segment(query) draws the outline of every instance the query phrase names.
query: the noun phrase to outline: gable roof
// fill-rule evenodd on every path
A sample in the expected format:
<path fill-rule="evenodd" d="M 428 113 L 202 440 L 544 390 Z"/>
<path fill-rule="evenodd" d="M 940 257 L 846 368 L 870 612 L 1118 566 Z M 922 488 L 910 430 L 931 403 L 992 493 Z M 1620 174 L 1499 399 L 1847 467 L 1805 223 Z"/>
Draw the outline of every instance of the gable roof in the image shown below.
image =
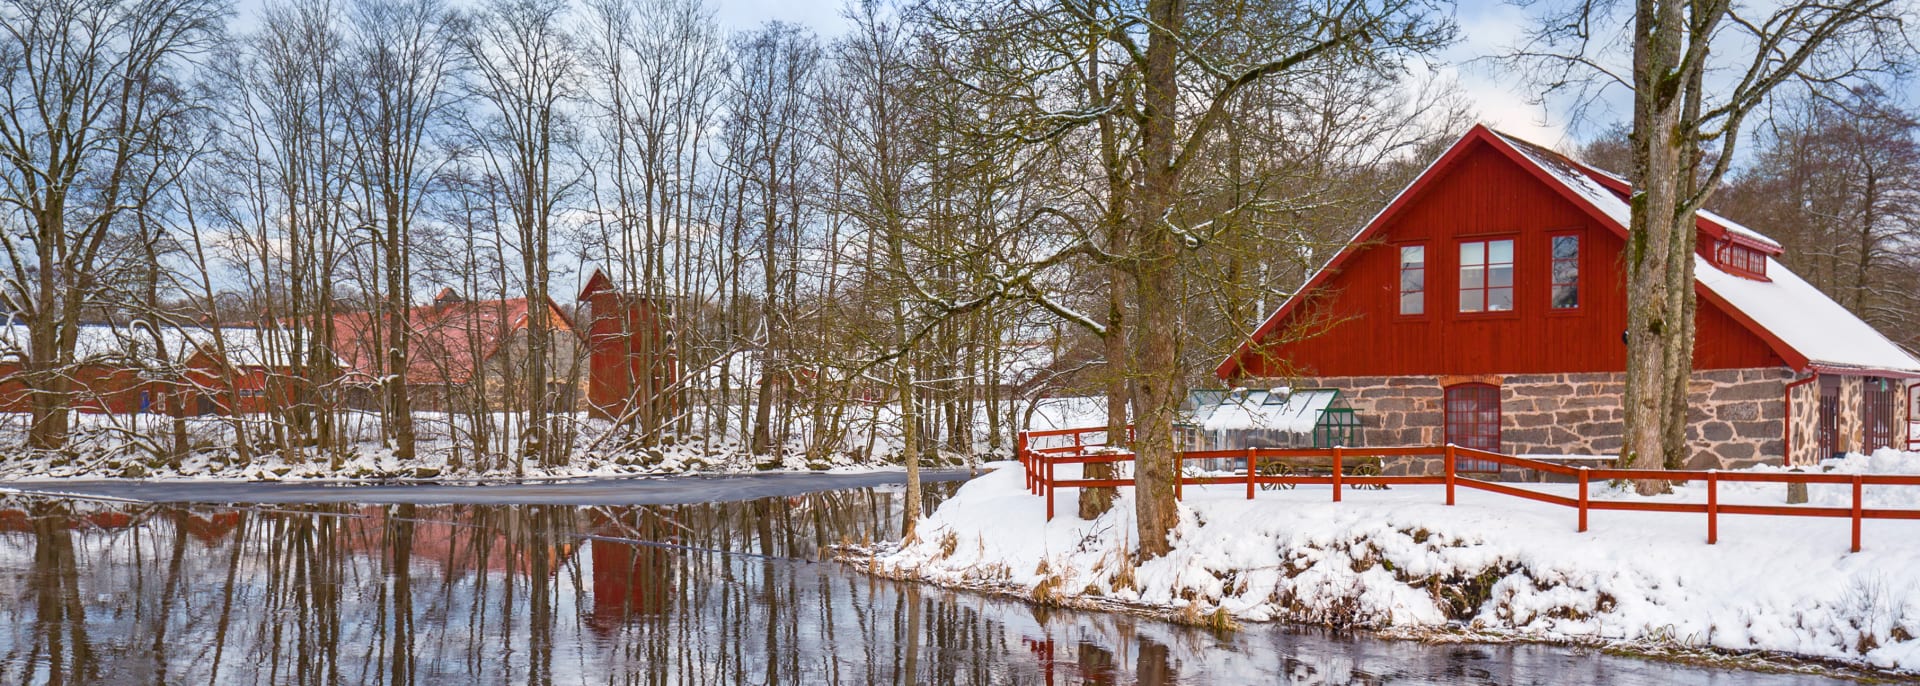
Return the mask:
<path fill-rule="evenodd" d="M 1772 350 L 1798 371 L 1869 372 L 1892 376 L 1920 377 L 1920 361 L 1774 259 L 1782 252 L 1780 244 L 1765 235 L 1704 209 L 1697 214 L 1699 229 L 1713 239 L 1727 240 L 1759 250 L 1768 257 L 1768 280 L 1755 280 L 1731 275 L 1696 254 L 1696 292 L 1767 343 Z M 1481 144 L 1501 153 L 1565 199 L 1623 239 L 1629 234 L 1631 188 L 1623 178 L 1588 166 L 1536 145 L 1476 124 L 1355 234 L 1353 238 L 1272 314 L 1214 371 L 1219 378 L 1231 378 L 1258 341 L 1276 331 L 1305 295 L 1318 289 L 1437 178 Z"/>
<path fill-rule="evenodd" d="M 410 336 L 407 375 L 409 384 L 461 384 L 469 382 L 477 372 L 479 364 L 497 354 L 517 332 L 527 328 L 532 314 L 538 312 L 526 297 L 509 299 L 474 301 L 459 300 L 412 307 L 409 311 Z M 334 316 L 334 351 L 349 375 L 364 381 L 377 379 L 381 361 L 376 359 L 373 325 L 369 312 L 352 312 Z M 549 329 L 573 334 L 574 328 L 563 311 L 549 299 L 544 310 Z"/>

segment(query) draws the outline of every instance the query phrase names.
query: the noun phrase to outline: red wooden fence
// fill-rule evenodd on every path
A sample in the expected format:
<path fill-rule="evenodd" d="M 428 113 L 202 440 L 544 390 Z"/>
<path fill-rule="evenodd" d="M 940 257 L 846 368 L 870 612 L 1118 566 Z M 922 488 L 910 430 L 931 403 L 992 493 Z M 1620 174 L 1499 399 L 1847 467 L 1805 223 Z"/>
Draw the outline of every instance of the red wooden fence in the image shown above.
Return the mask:
<path fill-rule="evenodd" d="M 1852 551 L 1861 550 L 1861 522 L 1866 519 L 1920 520 L 1920 509 L 1864 508 L 1864 486 L 1920 486 L 1920 475 L 1874 475 L 1802 472 L 1726 472 L 1714 470 L 1663 470 L 1578 467 L 1455 446 L 1435 446 L 1288 449 L 1272 448 L 1180 452 L 1178 461 L 1206 459 L 1246 459 L 1245 475 L 1189 476 L 1176 469 L 1175 497 L 1181 497 L 1186 484 L 1245 484 L 1247 499 L 1254 499 L 1258 485 L 1331 485 L 1333 502 L 1340 502 L 1346 486 L 1444 485 L 1446 505 L 1454 505 L 1456 488 L 1470 488 L 1577 509 L 1577 531 L 1586 532 L 1590 510 L 1694 513 L 1707 515 L 1707 544 L 1717 543 L 1720 515 L 1763 515 L 1850 518 L 1852 527 Z M 1020 432 L 1016 446 L 1030 492 L 1047 498 L 1047 520 L 1054 518 L 1056 488 L 1133 487 L 1133 478 L 1063 479 L 1056 477 L 1057 465 L 1132 462 L 1132 452 L 1096 450 L 1105 446 L 1088 442 L 1088 436 L 1105 434 L 1104 427 Z M 1721 482 L 1852 485 L 1851 507 L 1731 504 L 1719 503 L 1718 489 Z M 1591 481 L 1652 479 L 1707 483 L 1707 502 L 1693 503 L 1593 500 L 1588 496 Z M 1514 468 L 1571 477 L 1578 484 L 1575 498 L 1460 475 L 1455 468 L 1460 459 L 1482 460 Z M 1443 456 L 1444 474 L 1420 476 L 1343 475 L 1344 462 L 1352 457 Z M 1333 466 L 1328 475 L 1263 475 L 1257 469 L 1262 462 L 1330 458 Z M 1037 439 L 1064 438 L 1071 444 L 1044 448 L 1033 447 Z"/>

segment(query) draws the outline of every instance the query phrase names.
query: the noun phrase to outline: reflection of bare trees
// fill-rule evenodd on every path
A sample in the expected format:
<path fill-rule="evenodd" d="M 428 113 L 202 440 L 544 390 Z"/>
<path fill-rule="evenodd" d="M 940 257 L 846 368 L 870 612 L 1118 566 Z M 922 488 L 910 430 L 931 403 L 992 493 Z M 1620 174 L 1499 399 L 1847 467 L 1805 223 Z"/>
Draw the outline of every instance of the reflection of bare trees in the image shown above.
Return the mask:
<path fill-rule="evenodd" d="M 81 601 L 72 532 L 68 529 L 63 505 L 54 504 L 36 514 L 33 527 L 34 541 L 33 579 L 37 589 L 36 637 L 29 660 L 33 664 L 45 662 L 49 684 L 84 683 L 97 679 L 99 666 L 88 637 L 85 609 Z"/>
<path fill-rule="evenodd" d="M 1080 674 L 1093 683 L 1125 681 L 1128 669 L 1169 675 L 1167 652 L 1135 651 L 1136 635 L 1084 649 L 1050 627 L 1066 622 L 1060 616 L 1036 622 L 1019 606 L 879 581 L 819 560 L 824 546 L 894 537 L 902 519 L 898 492 L 850 491 L 740 502 L 641 507 L 285 506 L 213 511 L 160 508 L 79 515 L 51 505 L 11 519 L 0 502 L 0 556 L 31 548 L 34 573 L 17 600 L 0 593 L 0 646 L 22 646 L 0 660 L 0 681 L 349 684 L 610 682 L 617 683 L 992 683 L 1041 681 L 1044 668 L 1070 676 L 1079 650 Z M 1063 650 L 1058 666 L 1020 643 L 1036 633 Z M 39 664 L 45 672 L 18 678 L 13 664 Z M 1099 649 L 1109 651 L 1105 673 L 1092 668 Z"/>

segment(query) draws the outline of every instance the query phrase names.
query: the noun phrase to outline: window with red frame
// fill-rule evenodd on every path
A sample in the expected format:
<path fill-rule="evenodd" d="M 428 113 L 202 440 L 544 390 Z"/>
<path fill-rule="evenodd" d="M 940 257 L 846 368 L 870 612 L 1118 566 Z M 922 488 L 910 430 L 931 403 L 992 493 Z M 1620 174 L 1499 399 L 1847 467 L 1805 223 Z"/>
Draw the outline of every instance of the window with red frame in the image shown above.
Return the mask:
<path fill-rule="evenodd" d="M 1743 275 L 1761 277 L 1766 277 L 1766 257 L 1762 252 L 1746 246 L 1735 244 L 1730 241 L 1721 241 L 1715 246 L 1714 262 L 1728 271 Z"/>
<path fill-rule="evenodd" d="M 1410 245 L 1400 247 L 1399 313 L 1403 315 L 1419 315 L 1424 313 L 1426 263 L 1424 245 Z"/>
<path fill-rule="evenodd" d="M 1468 241 L 1460 243 L 1459 290 L 1459 311 L 1464 313 L 1512 311 L 1514 306 L 1513 274 L 1514 270 L 1513 254 L 1514 242 L 1511 238 L 1502 240 Z"/>
<path fill-rule="evenodd" d="M 1497 386 L 1481 383 L 1469 383 L 1447 387 L 1444 392 L 1445 422 L 1445 439 L 1447 443 L 1462 447 L 1498 453 L 1501 448 L 1501 421 L 1500 390 Z M 1497 463 L 1479 460 L 1461 459 L 1455 464 L 1458 471 L 1490 472 L 1500 470 Z"/>
<path fill-rule="evenodd" d="M 1560 235 L 1551 237 L 1551 308 L 1558 310 L 1579 308 L 1579 278 L 1580 237 L 1576 235 Z"/>

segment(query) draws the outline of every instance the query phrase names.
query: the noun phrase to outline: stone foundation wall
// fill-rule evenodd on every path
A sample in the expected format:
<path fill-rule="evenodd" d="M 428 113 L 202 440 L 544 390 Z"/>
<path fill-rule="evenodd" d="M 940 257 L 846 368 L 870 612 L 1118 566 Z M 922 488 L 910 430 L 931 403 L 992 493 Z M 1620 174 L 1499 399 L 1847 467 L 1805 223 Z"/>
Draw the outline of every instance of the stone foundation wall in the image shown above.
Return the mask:
<path fill-rule="evenodd" d="M 1439 445 L 1445 441 L 1444 388 L 1460 383 L 1477 382 L 1497 385 L 1501 389 L 1502 451 L 1514 454 L 1612 455 L 1620 449 L 1624 434 L 1622 404 L 1624 373 L 1373 377 L 1326 377 L 1282 382 L 1295 387 L 1335 387 L 1363 419 L 1363 444 L 1376 446 Z M 1786 453 L 1782 430 L 1786 414 L 1784 391 L 1792 376 L 1785 368 L 1697 371 L 1691 382 L 1688 439 L 1696 448 L 1685 468 L 1739 468 L 1765 462 L 1779 464 Z M 1434 473 L 1438 466 L 1417 462 L 1393 471 L 1404 473 Z"/>

